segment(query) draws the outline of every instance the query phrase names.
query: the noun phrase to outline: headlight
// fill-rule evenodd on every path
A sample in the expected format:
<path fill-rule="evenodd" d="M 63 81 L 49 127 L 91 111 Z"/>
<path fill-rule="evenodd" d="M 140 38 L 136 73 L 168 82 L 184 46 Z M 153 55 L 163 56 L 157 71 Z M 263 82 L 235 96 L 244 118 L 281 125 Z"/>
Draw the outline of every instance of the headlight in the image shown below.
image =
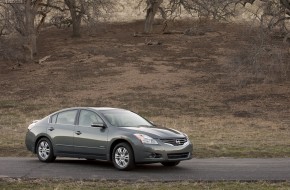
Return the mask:
<path fill-rule="evenodd" d="M 159 143 L 154 139 L 146 135 L 142 134 L 133 134 L 144 144 L 155 144 L 155 145 Z"/>

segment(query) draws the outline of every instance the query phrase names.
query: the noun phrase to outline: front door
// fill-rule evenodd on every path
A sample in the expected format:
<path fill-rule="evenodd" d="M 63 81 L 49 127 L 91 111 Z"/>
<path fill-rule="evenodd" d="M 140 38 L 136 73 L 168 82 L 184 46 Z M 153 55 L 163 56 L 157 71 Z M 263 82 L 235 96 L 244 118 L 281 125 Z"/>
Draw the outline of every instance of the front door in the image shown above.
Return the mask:
<path fill-rule="evenodd" d="M 79 124 L 75 126 L 74 137 L 74 150 L 76 154 L 82 155 L 82 157 L 91 158 L 95 158 L 103 160 L 106 160 L 107 144 L 107 140 L 108 128 L 96 127 L 94 127 L 90 126 L 94 123 L 103 123 L 102 119 L 98 116 L 95 112 L 87 110 L 81 110 L 79 116 L 78 123 Z"/>

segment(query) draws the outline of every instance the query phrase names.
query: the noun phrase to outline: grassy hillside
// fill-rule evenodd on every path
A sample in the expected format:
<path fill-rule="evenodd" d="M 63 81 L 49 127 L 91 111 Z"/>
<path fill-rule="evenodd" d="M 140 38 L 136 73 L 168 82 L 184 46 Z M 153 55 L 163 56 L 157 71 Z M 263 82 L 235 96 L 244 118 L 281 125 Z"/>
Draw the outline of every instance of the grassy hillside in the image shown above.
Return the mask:
<path fill-rule="evenodd" d="M 213 157 L 220 156 L 243 157 L 281 157 L 290 156 L 290 73 L 289 69 L 290 57 L 288 44 L 283 44 L 281 39 L 276 36 L 268 36 L 253 27 L 245 25 L 206 23 L 201 24 L 187 21 L 172 23 L 171 27 L 181 31 L 192 27 L 187 36 L 175 31 L 166 35 L 160 33 L 161 25 L 155 25 L 156 32 L 149 36 L 133 36 L 134 32 L 142 31 L 143 22 L 136 22 L 112 24 L 100 27 L 97 33 L 85 35 L 77 40 L 69 37 L 70 29 L 58 30 L 54 28 L 48 28 L 40 34 L 39 39 L 40 58 L 51 56 L 47 60 L 41 63 L 31 63 L 19 64 L 15 62 L 0 61 L 0 156 L 31 155 L 25 150 L 24 143 L 25 134 L 28 125 L 32 120 L 41 118 L 52 112 L 66 107 L 83 106 L 105 106 L 127 108 L 142 114 L 154 122 L 188 133 L 194 145 L 195 157 Z"/>

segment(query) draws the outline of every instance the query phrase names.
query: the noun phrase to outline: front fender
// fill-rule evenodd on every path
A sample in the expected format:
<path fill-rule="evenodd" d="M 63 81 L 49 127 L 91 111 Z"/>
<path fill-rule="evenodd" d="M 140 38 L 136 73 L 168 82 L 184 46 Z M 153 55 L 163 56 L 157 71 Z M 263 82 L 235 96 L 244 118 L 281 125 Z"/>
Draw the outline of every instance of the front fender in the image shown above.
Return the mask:
<path fill-rule="evenodd" d="M 111 155 L 113 150 L 116 145 L 122 142 L 127 142 L 132 147 L 134 154 L 135 158 L 137 156 L 136 153 L 137 152 L 136 147 L 140 146 L 142 144 L 135 136 L 131 134 L 128 134 L 124 135 L 125 134 L 121 135 L 115 136 L 111 138 L 110 139 L 108 146 L 109 147 L 108 149 L 107 156 L 108 160 L 111 160 Z"/>

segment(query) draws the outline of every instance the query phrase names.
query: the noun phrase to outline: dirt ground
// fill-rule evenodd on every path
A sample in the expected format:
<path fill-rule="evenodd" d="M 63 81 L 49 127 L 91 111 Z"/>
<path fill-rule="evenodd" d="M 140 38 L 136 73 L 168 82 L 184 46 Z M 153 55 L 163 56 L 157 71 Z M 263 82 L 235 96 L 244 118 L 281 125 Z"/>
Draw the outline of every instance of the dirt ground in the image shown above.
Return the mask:
<path fill-rule="evenodd" d="M 47 28 L 40 33 L 38 44 L 39 48 L 39 58 L 50 56 L 47 60 L 41 63 L 21 63 L 0 61 L 0 127 L 2 132 L 0 136 L 0 156 L 17 156 L 30 155 L 24 148 L 24 139 L 28 124 L 33 120 L 41 118 L 52 112 L 66 107 L 85 106 L 102 106 L 126 108 L 138 112 L 156 123 L 175 128 L 188 133 L 195 146 L 195 152 L 197 157 L 229 156 L 234 157 L 281 157 L 290 156 L 290 59 L 289 44 L 282 44 L 283 39 L 273 35 L 269 37 L 257 29 L 249 25 L 220 23 L 201 23 L 190 21 L 174 22 L 170 27 L 175 29 L 165 35 L 160 32 L 162 25 L 155 24 L 155 32 L 151 35 L 138 35 L 144 24 L 139 21 L 128 23 L 114 23 L 100 26 L 98 30 L 93 33 L 87 32 L 81 38 L 75 39 L 70 37 L 71 29 L 56 29 L 52 27 Z M 187 35 L 179 33 L 189 28 Z"/>

